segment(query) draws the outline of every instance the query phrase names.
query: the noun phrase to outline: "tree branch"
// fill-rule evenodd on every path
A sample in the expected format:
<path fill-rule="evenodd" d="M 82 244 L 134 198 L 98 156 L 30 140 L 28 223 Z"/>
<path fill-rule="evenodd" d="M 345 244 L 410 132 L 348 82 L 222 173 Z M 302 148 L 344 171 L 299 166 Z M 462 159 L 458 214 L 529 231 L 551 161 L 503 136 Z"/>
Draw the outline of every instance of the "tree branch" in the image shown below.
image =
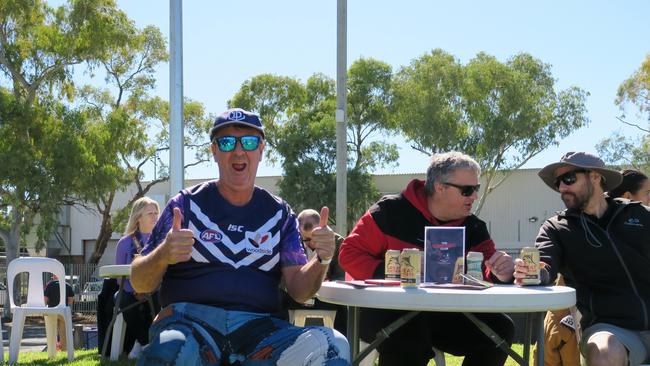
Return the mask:
<path fill-rule="evenodd" d="M 646 129 L 643 128 L 636 124 L 627 122 L 621 118 L 620 117 L 616 117 L 619 121 L 625 124 L 630 126 L 635 127 L 640 130 L 647 133 L 650 133 L 650 130 Z"/>

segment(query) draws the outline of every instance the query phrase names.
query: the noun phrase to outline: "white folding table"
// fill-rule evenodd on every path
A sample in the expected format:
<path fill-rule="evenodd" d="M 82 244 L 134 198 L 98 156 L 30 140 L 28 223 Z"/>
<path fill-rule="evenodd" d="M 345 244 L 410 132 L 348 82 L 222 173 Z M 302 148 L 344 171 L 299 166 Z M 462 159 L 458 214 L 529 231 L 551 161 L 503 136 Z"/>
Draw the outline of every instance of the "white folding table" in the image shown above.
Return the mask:
<path fill-rule="evenodd" d="M 537 319 L 539 327 L 536 337 L 538 365 L 543 365 L 543 319 L 546 311 L 568 308 L 576 303 L 575 290 L 569 287 L 559 286 L 532 286 L 496 285 L 490 288 L 478 290 L 439 288 L 422 288 L 404 289 L 398 286 L 357 287 L 341 282 L 324 282 L 316 295 L 322 301 L 348 306 L 348 335 L 354 366 L 371 350 L 359 355 L 359 341 L 358 320 L 359 308 L 377 308 L 410 311 L 403 316 L 401 324 L 397 321 L 395 327 L 398 327 L 422 311 L 453 312 L 462 312 L 494 341 L 499 342 L 495 337 L 495 333 L 471 313 L 526 313 L 526 322 L 524 352 L 523 358 L 510 349 L 504 350 L 521 365 L 529 365 L 529 351 L 533 322 Z"/>

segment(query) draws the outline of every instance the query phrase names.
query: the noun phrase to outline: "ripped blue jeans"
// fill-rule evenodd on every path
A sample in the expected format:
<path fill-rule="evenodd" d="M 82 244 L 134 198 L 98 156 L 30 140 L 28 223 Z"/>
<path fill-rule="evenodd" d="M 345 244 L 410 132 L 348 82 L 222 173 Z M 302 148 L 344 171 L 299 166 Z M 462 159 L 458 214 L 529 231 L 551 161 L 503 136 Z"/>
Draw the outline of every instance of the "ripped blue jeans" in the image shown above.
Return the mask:
<path fill-rule="evenodd" d="M 285 321 L 263 314 L 238 311 L 229 311 L 215 307 L 190 303 L 175 303 L 161 310 L 150 329 L 150 344 L 144 348 L 137 365 L 193 366 L 232 365 L 292 365 L 349 365 L 349 346 L 345 338 L 339 333 L 332 329 L 321 327 L 296 327 Z"/>

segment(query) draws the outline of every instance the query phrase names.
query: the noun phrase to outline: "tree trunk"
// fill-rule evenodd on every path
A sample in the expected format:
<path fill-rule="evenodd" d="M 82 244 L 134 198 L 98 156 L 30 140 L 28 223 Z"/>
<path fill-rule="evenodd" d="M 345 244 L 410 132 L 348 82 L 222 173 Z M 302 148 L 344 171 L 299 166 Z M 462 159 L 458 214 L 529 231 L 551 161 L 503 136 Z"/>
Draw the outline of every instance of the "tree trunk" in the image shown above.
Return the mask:
<path fill-rule="evenodd" d="M 20 233 L 23 216 L 21 209 L 17 205 L 12 207 L 12 220 L 10 230 L 6 244 L 6 261 L 7 267 L 12 260 L 18 257 L 20 242 Z M 6 296 L 5 303 L 3 307 L 3 317 L 10 317 L 10 307 L 9 296 Z M 13 292 L 14 299 L 19 299 L 20 293 L 20 281 L 18 281 L 17 286 L 13 287 Z M 7 289 L 9 284 L 9 280 L 7 277 Z"/>
<path fill-rule="evenodd" d="M 98 237 L 96 241 L 95 249 L 90 259 L 90 263 L 97 264 L 100 260 L 104 252 L 111 237 L 113 231 L 112 226 L 112 218 L 109 210 L 105 210 L 102 216 L 102 223 Z"/>
<path fill-rule="evenodd" d="M 90 259 L 90 263 L 97 264 L 100 260 L 106 248 L 108 241 L 109 241 L 113 231 L 112 222 L 112 218 L 111 213 L 112 205 L 115 195 L 115 191 L 111 191 L 106 200 L 103 208 L 99 210 L 102 215 L 102 222 L 99 234 L 96 243 L 94 251 Z"/>

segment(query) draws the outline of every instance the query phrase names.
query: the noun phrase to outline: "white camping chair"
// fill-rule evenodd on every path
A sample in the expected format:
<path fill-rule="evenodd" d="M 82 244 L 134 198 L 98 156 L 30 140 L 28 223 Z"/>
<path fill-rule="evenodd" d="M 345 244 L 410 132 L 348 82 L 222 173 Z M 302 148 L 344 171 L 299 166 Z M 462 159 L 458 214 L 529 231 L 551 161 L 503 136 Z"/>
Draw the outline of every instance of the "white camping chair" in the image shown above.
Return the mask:
<path fill-rule="evenodd" d="M 9 350 L 9 363 L 13 364 L 17 361 L 26 316 L 44 316 L 46 329 L 48 357 L 53 358 L 56 353 L 57 325 L 57 316 L 60 315 L 64 317 L 66 331 L 68 360 L 72 361 L 74 357 L 74 350 L 72 316 L 70 307 L 66 306 L 66 299 L 65 270 L 63 264 L 53 258 L 23 257 L 12 260 L 9 264 L 7 271 L 8 287 L 11 309 L 13 317 L 11 336 Z M 43 277 L 43 273 L 51 273 L 59 277 L 60 291 L 60 303 L 54 307 L 47 307 L 45 303 Z M 23 304 L 16 305 L 13 298 L 15 277 L 21 272 L 27 272 L 29 277 L 27 301 Z"/>

